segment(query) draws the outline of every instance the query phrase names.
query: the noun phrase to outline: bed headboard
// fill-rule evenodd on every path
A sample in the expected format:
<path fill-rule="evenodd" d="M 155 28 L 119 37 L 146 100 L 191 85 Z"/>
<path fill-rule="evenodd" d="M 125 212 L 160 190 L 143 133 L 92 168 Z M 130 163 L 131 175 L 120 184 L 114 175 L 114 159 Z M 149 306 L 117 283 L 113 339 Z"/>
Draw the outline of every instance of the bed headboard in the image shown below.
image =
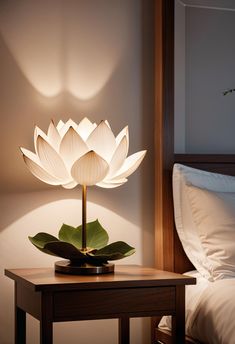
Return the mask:
<path fill-rule="evenodd" d="M 231 175 L 235 175 L 235 155 L 181 154 L 174 154 L 174 0 L 155 0 L 155 157 L 155 238 L 156 266 L 157 268 L 181 273 L 193 269 L 192 265 L 187 258 L 183 250 L 175 229 L 174 222 L 172 190 L 172 169 L 175 162 L 181 163 L 189 166 L 215 172 Z"/>

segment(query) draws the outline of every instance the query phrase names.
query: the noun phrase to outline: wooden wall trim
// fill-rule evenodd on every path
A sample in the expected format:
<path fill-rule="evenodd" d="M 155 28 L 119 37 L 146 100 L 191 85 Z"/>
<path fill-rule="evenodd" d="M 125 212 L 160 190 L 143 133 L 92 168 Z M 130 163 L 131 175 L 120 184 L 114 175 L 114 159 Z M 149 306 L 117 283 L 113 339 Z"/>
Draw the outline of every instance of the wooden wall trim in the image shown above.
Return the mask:
<path fill-rule="evenodd" d="M 174 157 L 174 161 L 180 163 L 184 164 L 195 163 L 199 164 L 200 163 L 214 164 L 217 163 L 224 164 L 228 164 L 235 163 L 235 155 L 233 154 L 175 154 Z"/>
<path fill-rule="evenodd" d="M 155 0 L 155 240 L 156 256 L 155 263 L 157 268 L 174 271 L 174 238 L 173 231 L 174 227 L 173 222 L 173 208 L 170 212 L 168 205 L 172 204 L 172 191 L 170 182 L 174 157 L 174 0 Z"/>

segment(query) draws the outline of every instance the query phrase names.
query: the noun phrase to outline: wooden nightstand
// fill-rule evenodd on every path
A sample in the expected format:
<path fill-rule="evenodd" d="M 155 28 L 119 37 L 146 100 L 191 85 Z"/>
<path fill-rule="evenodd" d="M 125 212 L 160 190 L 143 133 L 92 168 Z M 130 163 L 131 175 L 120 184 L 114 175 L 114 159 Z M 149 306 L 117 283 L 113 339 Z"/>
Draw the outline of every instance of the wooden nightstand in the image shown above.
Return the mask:
<path fill-rule="evenodd" d="M 115 266 L 115 273 L 111 274 L 87 276 L 79 276 L 58 274 L 51 268 L 13 269 L 5 269 L 5 274 L 15 281 L 15 344 L 26 344 L 26 312 L 40 321 L 40 344 L 53 344 L 53 322 L 83 320 L 119 318 L 119 344 L 129 344 L 129 318 L 136 317 L 167 315 L 173 315 L 173 343 L 184 344 L 185 330 L 185 285 L 196 283 L 196 279 L 182 275 L 134 265 Z"/>

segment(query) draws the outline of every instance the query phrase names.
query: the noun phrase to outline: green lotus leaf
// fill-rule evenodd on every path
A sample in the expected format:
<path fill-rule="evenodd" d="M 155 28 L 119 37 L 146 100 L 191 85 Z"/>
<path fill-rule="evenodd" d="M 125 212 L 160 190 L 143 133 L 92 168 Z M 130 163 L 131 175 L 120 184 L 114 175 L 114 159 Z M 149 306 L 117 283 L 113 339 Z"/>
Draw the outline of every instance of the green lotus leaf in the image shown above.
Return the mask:
<path fill-rule="evenodd" d="M 61 241 L 53 241 L 55 242 L 50 242 L 45 245 L 44 248 L 46 250 L 57 256 L 74 261 L 86 261 L 87 259 L 86 255 L 84 254 L 76 248 L 76 247 L 69 243 Z"/>
<path fill-rule="evenodd" d="M 109 238 L 107 233 L 103 227 L 101 225 L 98 220 L 86 224 L 86 236 L 87 236 L 86 240 L 87 246 L 91 249 L 100 249 L 107 245 Z M 76 228 L 65 224 L 63 224 L 59 232 L 59 239 L 66 242 L 70 243 L 76 247 L 77 249 L 81 249 L 82 245 L 82 228 L 81 224 L 80 226 Z"/>
<path fill-rule="evenodd" d="M 57 238 L 47 233 L 41 232 L 32 237 L 30 236 L 28 237 L 32 244 L 41 251 L 43 252 L 55 256 L 53 255 L 56 255 L 51 252 L 44 249 L 45 244 L 49 242 L 55 241 L 59 241 Z"/>
<path fill-rule="evenodd" d="M 63 224 L 60 230 L 58 235 L 60 240 L 71 244 L 77 248 L 77 249 L 81 249 L 82 245 L 82 233 L 78 228 Z"/>
<path fill-rule="evenodd" d="M 108 234 L 104 228 L 101 225 L 98 220 L 92 221 L 94 222 L 87 223 L 86 231 L 87 233 L 87 246 L 91 248 L 100 249 L 108 244 L 109 238 Z M 77 227 L 80 228 L 82 228 L 82 226 Z"/>
<path fill-rule="evenodd" d="M 32 237 L 29 236 L 29 240 L 36 246 L 39 248 L 44 248 L 45 244 L 49 242 L 55 241 L 59 241 L 59 239 L 55 237 L 54 236 L 47 233 L 41 232 Z"/>
<path fill-rule="evenodd" d="M 50 255 L 57 256 L 68 259 L 75 260 L 82 260 L 86 259 L 86 256 L 78 250 L 72 244 L 58 240 L 57 238 L 51 235 L 46 233 L 41 232 L 39 233 L 33 237 L 29 237 L 29 239 L 33 245 L 39 249 L 41 251 Z"/>
<path fill-rule="evenodd" d="M 96 251 L 92 254 L 93 253 L 88 253 L 89 256 L 96 259 L 103 260 L 101 261 L 116 260 L 121 259 L 131 255 L 135 252 L 135 249 L 126 243 L 122 241 L 118 241 L 103 247 L 103 248 Z"/>

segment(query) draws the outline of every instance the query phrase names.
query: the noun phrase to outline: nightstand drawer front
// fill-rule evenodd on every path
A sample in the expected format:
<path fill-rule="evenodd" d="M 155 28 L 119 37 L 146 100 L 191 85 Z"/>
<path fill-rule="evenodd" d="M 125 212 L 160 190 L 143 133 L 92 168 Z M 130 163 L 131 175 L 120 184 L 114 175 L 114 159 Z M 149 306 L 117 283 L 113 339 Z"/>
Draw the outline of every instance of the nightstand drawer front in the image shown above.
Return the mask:
<path fill-rule="evenodd" d="M 68 320 L 71 318 L 84 319 L 88 319 L 99 314 L 101 318 L 103 317 L 116 317 L 124 313 L 133 313 L 146 314 L 159 311 L 165 311 L 168 313 L 174 312 L 175 308 L 175 287 L 149 287 L 147 288 L 129 288 L 106 290 L 87 290 L 64 292 L 58 292 L 54 294 L 54 320 Z"/>

